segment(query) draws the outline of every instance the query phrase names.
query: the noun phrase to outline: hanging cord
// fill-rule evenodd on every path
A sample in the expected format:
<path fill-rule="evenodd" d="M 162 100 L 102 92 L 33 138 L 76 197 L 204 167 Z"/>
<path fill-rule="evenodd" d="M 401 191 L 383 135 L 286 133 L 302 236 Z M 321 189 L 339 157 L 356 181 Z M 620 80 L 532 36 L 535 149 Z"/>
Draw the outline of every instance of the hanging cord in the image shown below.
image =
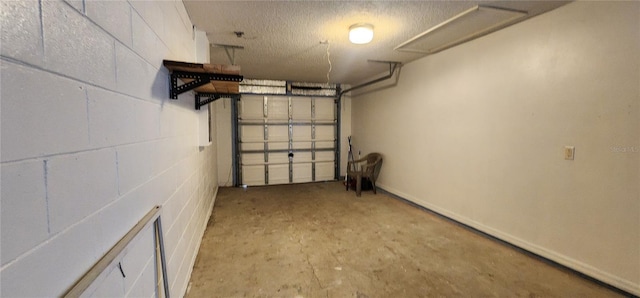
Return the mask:
<path fill-rule="evenodd" d="M 327 60 L 328 62 L 329 68 L 327 72 L 327 85 L 330 84 L 330 73 L 332 69 L 332 64 L 330 58 L 330 45 L 329 41 L 326 41 L 327 48 L 326 49 Z"/>

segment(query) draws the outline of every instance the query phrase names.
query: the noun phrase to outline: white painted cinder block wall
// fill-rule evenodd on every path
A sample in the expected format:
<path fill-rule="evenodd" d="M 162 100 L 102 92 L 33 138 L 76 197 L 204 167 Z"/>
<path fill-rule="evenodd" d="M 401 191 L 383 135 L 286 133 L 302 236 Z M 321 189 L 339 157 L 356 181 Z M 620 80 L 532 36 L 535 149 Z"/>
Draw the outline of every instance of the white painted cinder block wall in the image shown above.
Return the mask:
<path fill-rule="evenodd" d="M 232 112 L 231 105 L 232 103 L 230 98 L 222 98 L 212 103 L 216 107 L 215 124 L 218 129 L 215 136 L 219 145 L 217 153 L 218 165 L 218 186 L 233 186 L 233 174 L 232 169 L 233 163 L 232 142 Z"/>
<path fill-rule="evenodd" d="M 199 245 L 217 190 L 216 142 L 207 147 L 198 147 L 198 117 L 193 107 L 193 95 L 184 93 L 177 101 L 168 99 L 168 72 L 162 65 L 162 59 L 189 61 L 208 59 L 208 42 L 195 33 L 182 1 L 1 1 L 1 206 L 0 297 L 49 297 L 61 295 L 155 205 L 163 205 L 162 219 L 171 294 L 177 297 L 184 294 Z M 121 261 L 126 278 L 117 269 L 112 271 L 94 294 L 98 296 L 155 297 L 153 233 L 147 228 L 131 245 L 131 249 Z"/>
<path fill-rule="evenodd" d="M 382 152 L 385 158 L 379 183 L 384 189 L 490 234 L 633 293 L 640 293 L 640 2 L 578 1 L 482 38 L 416 61 L 403 67 L 398 86 L 353 98 L 352 121 L 356 150 Z M 563 149 L 566 145 L 575 146 L 575 161 L 564 160 Z"/>

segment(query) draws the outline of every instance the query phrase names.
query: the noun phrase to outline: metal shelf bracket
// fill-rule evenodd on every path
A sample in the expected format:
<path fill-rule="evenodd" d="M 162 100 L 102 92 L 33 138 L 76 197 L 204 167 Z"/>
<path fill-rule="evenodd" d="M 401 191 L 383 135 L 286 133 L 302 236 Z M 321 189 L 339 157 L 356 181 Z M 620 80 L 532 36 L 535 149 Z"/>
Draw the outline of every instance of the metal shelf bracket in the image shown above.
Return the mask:
<path fill-rule="evenodd" d="M 223 74 L 217 74 L 193 72 L 179 71 L 173 71 L 170 76 L 170 99 L 177 99 L 178 95 L 209 83 L 212 81 L 219 81 L 240 82 L 243 80 L 243 76 L 239 75 Z M 194 81 L 192 81 L 178 86 L 178 79 L 190 79 Z"/>
<path fill-rule="evenodd" d="M 234 94 L 214 93 L 196 93 L 195 96 L 195 109 L 199 111 L 201 107 L 204 106 L 221 98 L 225 98 L 238 99 L 240 98 L 240 94 Z"/>

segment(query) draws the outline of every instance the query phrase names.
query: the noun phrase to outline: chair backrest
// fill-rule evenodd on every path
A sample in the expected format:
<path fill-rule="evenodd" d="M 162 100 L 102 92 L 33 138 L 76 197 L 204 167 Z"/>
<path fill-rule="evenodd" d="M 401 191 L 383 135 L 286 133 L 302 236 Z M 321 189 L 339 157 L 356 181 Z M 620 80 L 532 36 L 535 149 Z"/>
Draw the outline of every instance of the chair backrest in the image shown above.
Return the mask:
<path fill-rule="evenodd" d="M 373 178 L 374 180 L 378 177 L 382 163 L 382 155 L 379 153 L 377 153 L 373 152 L 375 153 L 370 153 L 365 156 L 366 160 L 369 165 L 365 171 L 369 177 Z"/>

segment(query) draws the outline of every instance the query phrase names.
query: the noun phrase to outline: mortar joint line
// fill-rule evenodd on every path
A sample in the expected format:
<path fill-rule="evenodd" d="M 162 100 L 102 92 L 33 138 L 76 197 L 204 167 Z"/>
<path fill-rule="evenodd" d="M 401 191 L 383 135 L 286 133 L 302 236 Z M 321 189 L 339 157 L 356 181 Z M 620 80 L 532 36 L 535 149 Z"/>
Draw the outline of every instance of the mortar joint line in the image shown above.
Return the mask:
<path fill-rule="evenodd" d="M 85 94 L 85 100 L 86 108 L 85 106 L 86 111 L 87 127 L 87 135 L 89 146 L 91 143 L 91 128 L 90 109 L 90 102 L 88 92 L 88 88 L 81 86 L 80 88 L 85 90 L 83 90 Z"/>
<path fill-rule="evenodd" d="M 44 38 L 45 40 L 44 31 L 44 23 L 43 25 L 44 20 L 43 17 L 42 0 L 39 0 L 38 3 L 39 16 L 40 24 L 39 31 L 40 29 L 40 38 L 42 53 L 42 60 L 43 64 L 46 56 L 45 49 L 45 45 Z"/>
<path fill-rule="evenodd" d="M 48 178 L 48 161 L 44 159 L 43 163 L 44 173 L 44 177 L 45 197 L 46 212 L 47 228 L 47 234 L 51 234 L 50 212 L 49 203 L 49 199 Z"/>

